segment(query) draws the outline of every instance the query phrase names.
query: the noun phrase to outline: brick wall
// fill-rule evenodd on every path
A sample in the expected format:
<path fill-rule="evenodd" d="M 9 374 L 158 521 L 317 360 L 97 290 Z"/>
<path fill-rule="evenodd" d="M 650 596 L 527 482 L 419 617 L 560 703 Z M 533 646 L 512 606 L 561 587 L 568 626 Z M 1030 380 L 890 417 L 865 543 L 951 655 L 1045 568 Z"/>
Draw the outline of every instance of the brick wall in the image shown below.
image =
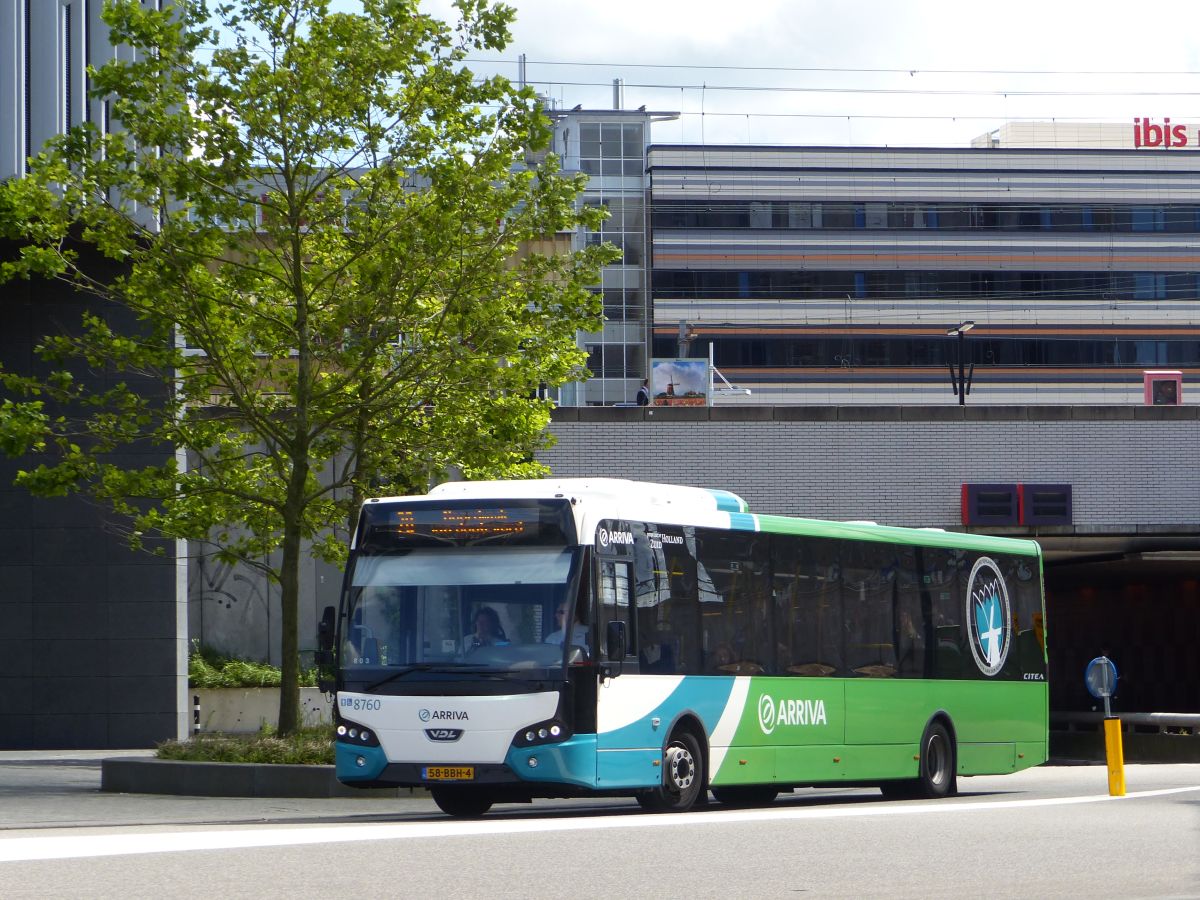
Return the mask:
<path fill-rule="evenodd" d="M 746 407 L 687 410 L 603 408 L 558 409 L 551 429 L 558 443 L 538 456 L 558 476 L 607 476 L 725 488 L 742 496 L 754 511 L 837 519 L 867 519 L 898 525 L 961 528 L 960 487 L 963 482 L 1066 483 L 1073 485 L 1075 534 L 1133 533 L 1143 531 L 1200 532 L 1200 407 L 924 407 Z"/>

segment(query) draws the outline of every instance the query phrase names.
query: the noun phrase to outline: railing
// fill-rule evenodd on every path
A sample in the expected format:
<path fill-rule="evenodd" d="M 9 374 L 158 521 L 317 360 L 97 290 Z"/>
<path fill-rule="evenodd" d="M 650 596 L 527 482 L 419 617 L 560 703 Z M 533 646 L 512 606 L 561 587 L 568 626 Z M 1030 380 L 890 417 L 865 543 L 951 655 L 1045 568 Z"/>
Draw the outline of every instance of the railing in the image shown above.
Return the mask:
<path fill-rule="evenodd" d="M 1200 737 L 1200 714 L 1153 712 L 1155 713 L 1119 713 L 1116 717 L 1120 719 L 1123 731 L 1130 733 L 1157 733 Z M 1050 719 L 1051 729 L 1062 731 L 1088 731 L 1097 730 L 1106 717 L 1101 712 L 1063 712 L 1051 714 Z"/>

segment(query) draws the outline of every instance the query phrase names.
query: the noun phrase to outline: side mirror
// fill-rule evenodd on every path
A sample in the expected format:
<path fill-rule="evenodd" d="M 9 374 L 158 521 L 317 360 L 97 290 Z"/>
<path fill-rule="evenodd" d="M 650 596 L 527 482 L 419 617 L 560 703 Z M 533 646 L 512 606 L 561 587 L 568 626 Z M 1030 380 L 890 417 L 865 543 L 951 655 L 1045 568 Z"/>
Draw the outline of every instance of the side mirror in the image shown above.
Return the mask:
<path fill-rule="evenodd" d="M 334 649 L 336 613 L 334 607 L 328 606 L 324 608 L 322 617 L 318 624 L 317 633 L 317 648 L 314 654 L 314 661 L 318 669 L 326 669 L 334 664 Z M 318 687 L 325 693 L 332 693 L 334 689 L 334 683 L 332 679 L 325 677 L 320 677 Z"/>
<path fill-rule="evenodd" d="M 328 659 L 323 660 L 318 657 L 318 661 L 332 662 L 332 653 L 334 645 L 335 631 L 335 619 L 336 615 L 334 607 L 328 606 L 323 609 L 323 614 L 317 629 L 317 638 L 318 652 L 323 655 L 328 655 Z"/>
<path fill-rule="evenodd" d="M 627 642 L 625 626 L 625 622 L 613 620 L 607 624 L 606 635 L 606 653 L 609 665 L 606 669 L 606 676 L 613 677 L 621 674 L 623 663 L 627 650 Z"/>

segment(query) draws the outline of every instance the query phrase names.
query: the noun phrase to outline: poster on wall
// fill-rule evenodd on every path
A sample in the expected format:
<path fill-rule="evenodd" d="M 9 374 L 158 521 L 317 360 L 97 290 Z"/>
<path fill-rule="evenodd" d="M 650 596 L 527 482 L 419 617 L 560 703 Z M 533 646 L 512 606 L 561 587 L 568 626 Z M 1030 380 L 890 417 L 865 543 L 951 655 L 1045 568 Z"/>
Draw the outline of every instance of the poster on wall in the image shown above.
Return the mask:
<path fill-rule="evenodd" d="M 707 406 L 710 402 L 709 362 L 705 359 L 653 359 L 651 365 L 651 406 Z"/>

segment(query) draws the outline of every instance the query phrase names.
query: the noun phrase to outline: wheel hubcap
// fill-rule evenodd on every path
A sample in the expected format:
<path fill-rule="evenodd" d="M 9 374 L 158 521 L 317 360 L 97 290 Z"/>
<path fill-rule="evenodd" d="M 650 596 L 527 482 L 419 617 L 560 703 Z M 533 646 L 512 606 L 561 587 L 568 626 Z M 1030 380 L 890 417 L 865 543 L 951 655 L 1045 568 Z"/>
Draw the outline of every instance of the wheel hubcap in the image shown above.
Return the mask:
<path fill-rule="evenodd" d="M 930 739 L 927 746 L 927 770 L 930 781 L 938 785 L 944 783 L 947 777 L 947 757 L 946 748 L 943 741 L 939 735 L 933 735 Z"/>
<path fill-rule="evenodd" d="M 671 786 L 677 791 L 681 792 L 690 787 L 695 776 L 695 763 L 690 753 L 685 747 L 671 746 L 667 752 L 667 763 Z"/>

